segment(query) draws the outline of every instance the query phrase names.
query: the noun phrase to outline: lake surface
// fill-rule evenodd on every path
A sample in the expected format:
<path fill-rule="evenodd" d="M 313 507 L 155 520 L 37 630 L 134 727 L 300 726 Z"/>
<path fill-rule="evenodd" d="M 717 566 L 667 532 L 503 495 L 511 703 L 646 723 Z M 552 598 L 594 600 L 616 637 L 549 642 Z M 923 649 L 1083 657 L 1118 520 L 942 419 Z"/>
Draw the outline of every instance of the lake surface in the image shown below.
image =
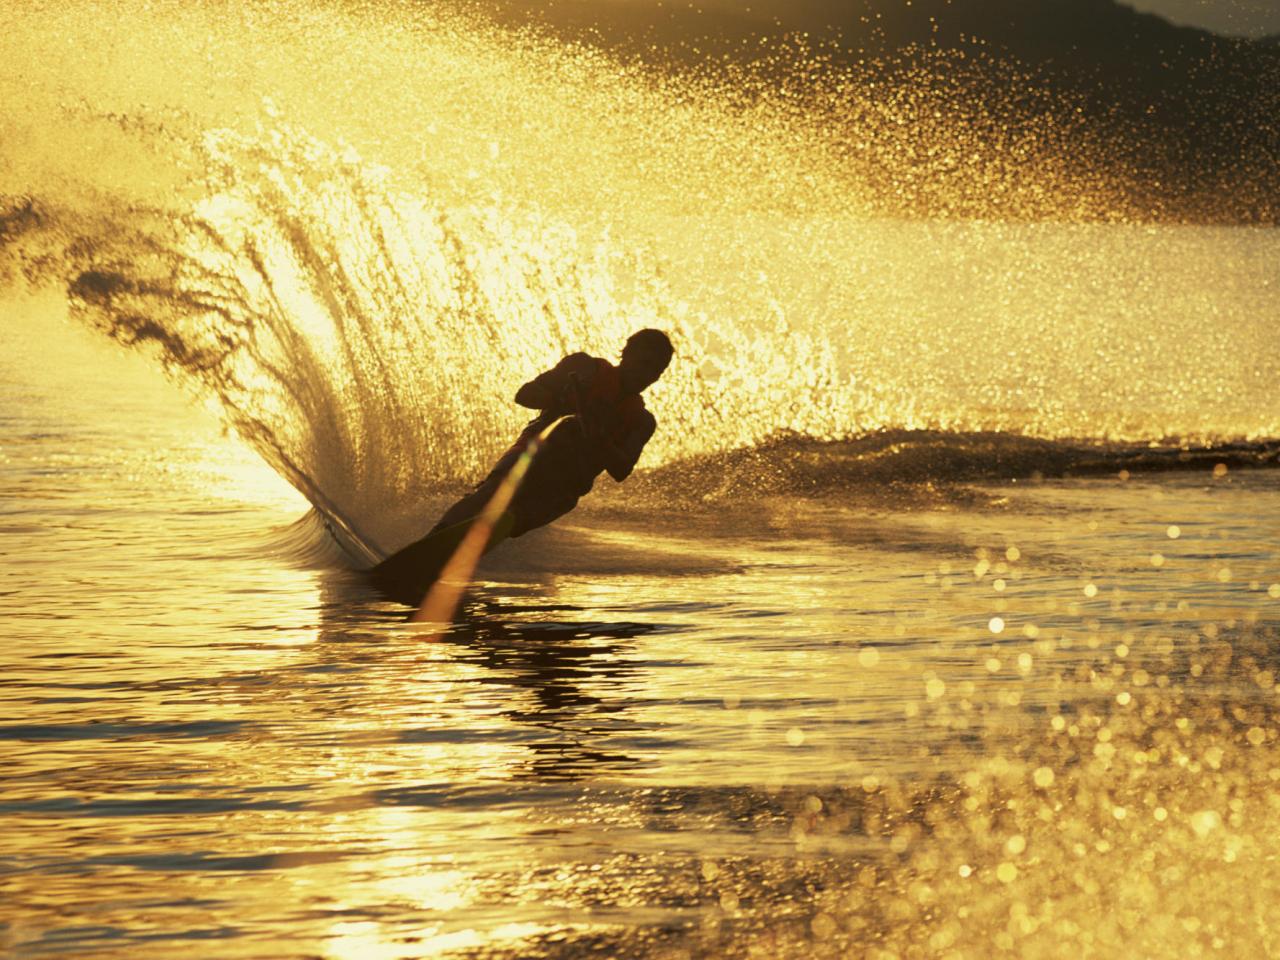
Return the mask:
<path fill-rule="evenodd" d="M 584 47 L 502 30 L 447 4 L 64 2 L 9 4 L 0 36 L 0 891 L 0 953 L 16 957 L 386 958 L 1279 956 L 1277 627 L 1280 622 L 1280 235 L 1274 230 L 1107 222 L 1106 183 L 1072 179 L 1067 132 L 1006 138 L 994 84 L 961 90 L 956 71 L 906 76 L 892 89 L 832 76 L 829 100 L 615 62 Z M 328 529 L 382 557 L 423 535 L 452 496 L 480 478 L 521 427 L 516 388 L 573 350 L 609 358 L 641 326 L 670 332 L 676 360 L 645 397 L 660 427 L 625 485 L 603 479 L 573 514 L 486 557 L 458 619 L 444 632 L 409 625 L 406 610 L 380 597 Z M 959 166 L 987 177 L 998 210 L 1032 196 L 1021 222 L 910 222 L 885 218 L 885 196 L 924 183 L 944 210 Z M 1081 144 L 1125 171 L 1148 144 Z M 1011 97 L 1056 96 L 1024 76 Z"/>
<path fill-rule="evenodd" d="M 8 641 L 0 658 L 3 939 L 9 955 L 274 957 L 822 955 L 882 949 L 888 954 L 1267 953 L 1274 944 L 1270 906 L 1280 886 L 1271 840 L 1277 826 L 1275 628 L 1280 611 L 1280 472 L 1199 466 L 1182 471 L 946 485 L 888 497 L 852 492 L 663 510 L 602 490 L 599 504 L 501 554 L 485 568 L 459 622 L 434 642 L 339 560 L 297 495 L 144 361 L 66 322 L 47 301 L 5 304 L 3 496 L 5 507 L 0 611 Z"/>

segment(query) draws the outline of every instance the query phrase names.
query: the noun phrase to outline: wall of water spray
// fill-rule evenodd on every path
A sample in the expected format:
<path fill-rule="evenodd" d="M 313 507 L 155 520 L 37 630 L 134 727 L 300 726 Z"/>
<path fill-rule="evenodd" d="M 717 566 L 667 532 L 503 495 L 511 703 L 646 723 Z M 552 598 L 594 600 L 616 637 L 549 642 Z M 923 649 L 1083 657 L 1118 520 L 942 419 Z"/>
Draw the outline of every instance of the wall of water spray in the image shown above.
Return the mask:
<path fill-rule="evenodd" d="M 1042 137 L 1033 154 L 1015 144 L 978 152 L 974 141 L 1000 130 L 999 113 L 959 71 L 909 77 L 890 91 L 847 75 L 803 101 L 739 74 L 662 76 L 585 49 L 500 30 L 438 7 L 292 5 L 276 10 L 154 5 L 126 10 L 93 2 L 25 7 L 0 42 L 0 194 L 5 195 L 0 268 L 8 279 L 64 289 L 75 314 L 124 343 L 143 345 L 224 405 L 230 423 L 304 493 L 376 528 L 421 511 L 422 500 L 476 478 L 518 430 L 523 414 L 509 400 L 518 384 L 576 348 L 611 357 L 632 329 L 658 325 L 673 332 L 680 356 L 650 399 L 662 427 L 644 460 L 648 467 L 786 436 L 837 441 L 881 430 L 996 431 L 1047 438 L 1180 443 L 1280 435 L 1274 402 L 1276 282 L 1258 251 L 1275 248 L 1271 234 L 1137 226 L 888 219 L 869 198 L 909 160 L 969 174 L 1005 155 L 1053 197 L 1074 195 L 1059 160 L 1071 145 Z M 929 151 L 900 150 L 902 128 L 930 141 Z"/>

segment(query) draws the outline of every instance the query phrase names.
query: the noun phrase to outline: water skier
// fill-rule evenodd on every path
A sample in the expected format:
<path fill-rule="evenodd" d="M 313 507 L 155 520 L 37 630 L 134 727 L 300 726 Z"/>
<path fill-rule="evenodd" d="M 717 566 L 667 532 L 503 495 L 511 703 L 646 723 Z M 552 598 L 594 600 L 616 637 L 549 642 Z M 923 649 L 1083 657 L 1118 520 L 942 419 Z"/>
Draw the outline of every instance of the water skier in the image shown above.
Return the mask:
<path fill-rule="evenodd" d="M 580 352 L 566 356 L 557 365 L 521 386 L 514 398 L 517 404 L 539 412 L 481 483 L 444 513 L 431 533 L 478 516 L 531 441 L 562 417 L 570 418 L 552 431 L 530 466 L 509 508 L 514 516 L 508 536 L 516 536 L 549 523 L 573 509 L 601 473 L 606 471 L 617 483 L 627 479 L 656 427 L 655 417 L 646 409 L 641 393 L 662 375 L 674 354 L 668 335 L 656 329 L 643 329 L 627 339 L 618 364 Z"/>

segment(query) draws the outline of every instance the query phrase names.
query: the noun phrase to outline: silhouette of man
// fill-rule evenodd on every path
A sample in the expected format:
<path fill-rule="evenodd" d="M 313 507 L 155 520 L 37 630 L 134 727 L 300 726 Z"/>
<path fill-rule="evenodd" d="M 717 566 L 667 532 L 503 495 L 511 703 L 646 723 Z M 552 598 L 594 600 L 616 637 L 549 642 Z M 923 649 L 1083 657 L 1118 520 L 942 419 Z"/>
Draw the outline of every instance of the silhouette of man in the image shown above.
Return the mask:
<path fill-rule="evenodd" d="M 549 523 L 573 509 L 581 496 L 590 491 L 597 476 L 605 470 L 619 483 L 629 476 L 657 424 L 640 394 L 661 376 L 673 356 L 673 347 L 665 332 L 646 328 L 632 335 L 625 343 L 618 366 L 581 352 L 564 357 L 556 366 L 519 387 L 514 402 L 539 412 L 480 484 L 446 511 L 431 532 L 478 516 L 529 443 L 545 429 L 563 417 L 571 417 L 553 430 L 532 463 L 510 506 L 515 519 L 509 535 L 514 537 Z"/>

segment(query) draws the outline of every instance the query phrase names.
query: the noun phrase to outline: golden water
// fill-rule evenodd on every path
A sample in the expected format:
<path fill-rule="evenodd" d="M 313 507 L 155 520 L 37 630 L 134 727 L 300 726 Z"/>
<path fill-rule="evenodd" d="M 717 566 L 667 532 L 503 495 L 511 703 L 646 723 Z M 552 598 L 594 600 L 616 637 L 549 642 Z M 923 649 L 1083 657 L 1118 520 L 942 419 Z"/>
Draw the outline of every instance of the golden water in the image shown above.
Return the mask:
<path fill-rule="evenodd" d="M 1274 231 L 1066 223 L 928 223 L 881 220 L 821 109 L 648 73 L 424 5 L 30 4 L 8 11 L 0 40 L 0 271 L 3 277 L 0 613 L 8 642 L 1 657 L 0 944 L 14 956 L 663 956 L 1263 956 L 1276 952 L 1276 642 L 1280 487 L 1273 472 L 1241 467 L 1275 458 L 1278 259 Z M 570 348 L 610 354 L 636 325 L 671 328 L 681 353 L 651 399 L 661 430 L 634 481 L 596 491 L 572 517 L 493 556 L 467 613 L 441 643 L 426 643 L 298 518 L 308 503 L 345 516 L 374 548 L 391 549 L 429 527 L 440 498 L 484 469 L 519 424 L 512 388 Z M 891 136 L 913 102 L 858 89 L 868 141 Z M 1051 156 L 1025 170 L 1067 198 L 1102 205 L 1088 185 L 1055 181 Z M 969 149 L 965 131 L 937 122 L 939 157 Z M 1169 473 L 1182 446 L 1234 441 Z M 163 359 L 200 407 L 158 377 Z"/>

